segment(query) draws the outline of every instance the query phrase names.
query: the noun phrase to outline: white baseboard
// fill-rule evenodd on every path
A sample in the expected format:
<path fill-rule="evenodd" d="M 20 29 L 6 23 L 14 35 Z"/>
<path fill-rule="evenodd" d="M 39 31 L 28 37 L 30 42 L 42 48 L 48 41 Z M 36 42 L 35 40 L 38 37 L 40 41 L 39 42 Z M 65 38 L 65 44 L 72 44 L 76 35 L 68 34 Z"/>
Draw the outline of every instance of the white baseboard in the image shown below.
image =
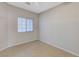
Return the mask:
<path fill-rule="evenodd" d="M 21 44 L 28 43 L 29 43 L 33 41 L 37 41 L 35 40 L 31 40 L 22 42 L 12 45 L 10 45 L 7 47 L 0 49 L 0 51 L 2 51 L 8 48 L 10 48 Z"/>
<path fill-rule="evenodd" d="M 79 57 L 79 54 L 73 52 L 69 50 L 63 48 L 57 45 L 51 44 L 48 42 L 40 40 L 40 41 L 50 45 L 60 49 L 69 53 L 71 53 L 71 54 L 76 56 Z M 21 42 L 17 44 L 13 45 L 0 49 L 0 51 L 2 51 L 8 48 L 18 45 L 31 42 L 33 41 L 37 41 L 35 40 L 31 40 L 27 42 Z"/>
<path fill-rule="evenodd" d="M 28 43 L 33 41 L 37 41 L 35 40 L 31 40 L 27 41 L 23 41 L 16 43 L 18 44 L 9 45 L 8 43 L 8 48 L 11 47 L 16 46 L 21 44 Z"/>
<path fill-rule="evenodd" d="M 6 49 L 7 48 L 9 47 L 3 47 L 5 48 L 1 48 L 0 51 L 2 51 Z"/>
<path fill-rule="evenodd" d="M 50 45 L 60 49 L 69 53 L 78 57 L 79 57 L 79 54 L 73 52 L 69 50 L 63 48 L 57 45 L 49 43 L 49 42 L 44 41 L 40 40 L 42 42 Z"/>

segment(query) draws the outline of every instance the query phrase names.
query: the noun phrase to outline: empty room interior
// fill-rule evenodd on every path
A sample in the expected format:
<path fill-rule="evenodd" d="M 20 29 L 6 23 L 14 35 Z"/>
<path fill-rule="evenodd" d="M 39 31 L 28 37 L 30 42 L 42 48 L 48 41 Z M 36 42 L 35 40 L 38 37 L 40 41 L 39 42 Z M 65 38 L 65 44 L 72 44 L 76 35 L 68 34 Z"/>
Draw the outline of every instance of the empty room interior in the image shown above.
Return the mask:
<path fill-rule="evenodd" d="M 79 2 L 0 2 L 0 57 L 79 57 Z"/>

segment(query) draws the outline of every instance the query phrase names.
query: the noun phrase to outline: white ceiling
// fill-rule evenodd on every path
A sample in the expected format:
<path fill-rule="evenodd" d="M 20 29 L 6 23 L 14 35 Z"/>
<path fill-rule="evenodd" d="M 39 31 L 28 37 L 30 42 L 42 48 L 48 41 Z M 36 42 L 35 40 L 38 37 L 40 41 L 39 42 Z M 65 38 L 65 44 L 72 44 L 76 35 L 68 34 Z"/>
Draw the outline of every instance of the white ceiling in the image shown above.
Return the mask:
<path fill-rule="evenodd" d="M 43 12 L 58 5 L 62 3 L 63 2 L 8 2 L 8 4 L 21 8 L 32 12 L 39 13 Z M 29 6 L 29 4 L 30 4 L 30 5 Z"/>

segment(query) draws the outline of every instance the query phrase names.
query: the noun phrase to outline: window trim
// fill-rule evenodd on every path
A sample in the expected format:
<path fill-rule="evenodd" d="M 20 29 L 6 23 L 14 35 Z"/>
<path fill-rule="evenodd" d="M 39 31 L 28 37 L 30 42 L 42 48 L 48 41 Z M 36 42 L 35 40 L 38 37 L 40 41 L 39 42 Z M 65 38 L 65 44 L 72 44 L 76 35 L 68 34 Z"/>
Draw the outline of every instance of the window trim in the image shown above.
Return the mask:
<path fill-rule="evenodd" d="M 27 23 L 26 26 L 26 31 L 24 32 L 19 32 L 18 30 L 18 33 L 29 33 L 27 32 L 31 33 L 29 32 L 34 32 L 34 17 L 24 17 L 20 16 L 17 18 L 22 17 L 20 18 L 25 18 L 26 20 L 26 24 L 28 19 L 32 20 L 32 22 L 33 28 L 32 26 L 33 30 L 31 31 L 27 31 Z M 17 21 L 17 23 L 18 23 L 18 22 Z"/>

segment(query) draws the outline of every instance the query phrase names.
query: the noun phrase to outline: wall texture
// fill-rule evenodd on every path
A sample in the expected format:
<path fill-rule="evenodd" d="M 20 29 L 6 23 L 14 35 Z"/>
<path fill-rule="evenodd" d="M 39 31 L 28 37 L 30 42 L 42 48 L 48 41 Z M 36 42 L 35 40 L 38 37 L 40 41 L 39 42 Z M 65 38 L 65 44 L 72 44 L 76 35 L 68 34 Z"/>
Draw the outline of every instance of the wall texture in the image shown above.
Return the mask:
<path fill-rule="evenodd" d="M 67 4 L 64 4 L 53 9 L 47 11 L 43 13 L 41 13 L 39 19 L 40 17 L 40 40 L 51 45 L 54 45 L 61 48 L 73 53 L 74 54 L 79 56 L 79 3 L 71 3 Z"/>
<path fill-rule="evenodd" d="M 0 49 L 1 49 L 12 46 L 19 44 L 24 43 L 31 41 L 36 40 L 38 39 L 38 35 L 39 29 L 38 31 L 39 27 L 38 20 L 38 15 L 27 11 L 13 6 L 11 6 L 5 3 L 0 3 L 0 25 L 1 23 L 0 28 L 0 37 L 1 35 L 0 40 Z M 18 28 L 18 21 L 17 23 L 18 19 L 18 16 L 22 16 L 27 18 L 28 17 L 34 17 L 34 31 L 32 32 L 19 33 L 17 32 Z"/>

